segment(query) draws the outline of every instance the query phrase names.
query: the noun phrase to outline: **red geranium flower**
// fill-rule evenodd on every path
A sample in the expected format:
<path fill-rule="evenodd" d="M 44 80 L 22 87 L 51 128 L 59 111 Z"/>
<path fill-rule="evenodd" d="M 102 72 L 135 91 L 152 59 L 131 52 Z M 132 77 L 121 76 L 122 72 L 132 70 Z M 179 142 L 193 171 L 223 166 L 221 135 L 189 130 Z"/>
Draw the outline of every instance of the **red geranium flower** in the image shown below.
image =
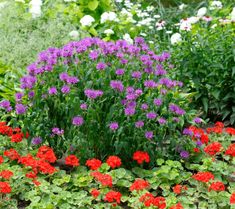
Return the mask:
<path fill-rule="evenodd" d="M 79 166 L 79 159 L 74 155 L 70 155 L 66 157 L 65 160 L 65 164 L 71 166 Z"/>
<path fill-rule="evenodd" d="M 122 194 L 120 192 L 112 191 L 113 190 L 109 191 L 110 192 L 106 193 L 104 200 L 111 203 L 114 202 L 118 204 L 120 203 L 121 198 Z"/>
<path fill-rule="evenodd" d="M 231 135 L 235 135 L 235 128 L 233 128 L 229 127 L 225 129 L 226 132 Z"/>
<path fill-rule="evenodd" d="M 146 181 L 142 179 L 136 179 L 132 185 L 131 184 L 130 189 L 131 191 L 136 190 L 142 190 L 148 187 L 149 187 L 149 185 L 148 181 Z"/>
<path fill-rule="evenodd" d="M 42 159 L 50 163 L 54 163 L 57 159 L 53 151 L 53 149 L 47 146 L 44 145 L 40 147 L 36 156 L 41 159 Z"/>
<path fill-rule="evenodd" d="M 99 160 L 94 158 L 92 159 L 90 159 L 86 161 L 86 165 L 92 170 L 97 170 L 102 164 L 103 163 Z"/>
<path fill-rule="evenodd" d="M 186 186 L 178 185 L 178 184 L 173 187 L 173 192 L 176 194 L 180 194 L 182 190 L 187 190 L 187 187 Z"/>
<path fill-rule="evenodd" d="M 218 122 L 215 123 L 215 126 L 220 128 L 224 128 L 224 124 L 223 123 L 218 121 Z"/>
<path fill-rule="evenodd" d="M 199 153 L 200 151 L 200 149 L 199 148 L 195 148 L 192 150 L 196 153 Z"/>
<path fill-rule="evenodd" d="M 204 144 L 208 144 L 209 140 L 209 138 L 206 134 L 202 134 L 200 138 L 201 142 Z"/>
<path fill-rule="evenodd" d="M 24 133 L 15 133 L 17 134 L 13 134 L 11 137 L 11 142 L 13 142 L 17 143 L 22 141 L 24 135 L 22 134 Z"/>
<path fill-rule="evenodd" d="M 154 200 L 154 196 L 150 193 L 148 192 L 144 194 L 139 198 L 140 203 L 141 202 L 143 202 L 146 207 L 149 207 L 153 204 Z"/>
<path fill-rule="evenodd" d="M 218 191 L 224 191 L 225 190 L 225 186 L 222 182 L 218 181 L 216 182 L 214 182 L 210 185 L 209 190 L 210 192 L 211 190 Z"/>
<path fill-rule="evenodd" d="M 177 204 L 170 207 L 170 209 L 184 209 L 180 202 L 178 203 Z"/>
<path fill-rule="evenodd" d="M 5 156 L 12 160 L 16 160 L 20 158 L 20 156 L 16 150 L 12 148 L 11 149 L 4 151 L 4 156 Z"/>
<path fill-rule="evenodd" d="M 210 144 L 205 147 L 204 150 L 207 154 L 212 156 L 215 155 L 221 151 L 223 147 L 222 146 L 219 142 L 214 142 Z"/>
<path fill-rule="evenodd" d="M 96 172 L 92 172 L 91 175 L 92 176 L 104 186 L 107 186 L 112 187 L 112 177 L 108 174 L 103 174 L 97 171 Z"/>
<path fill-rule="evenodd" d="M 28 178 L 32 178 L 33 179 L 37 178 L 37 173 L 33 172 L 29 172 L 28 174 L 27 172 L 25 176 Z"/>
<path fill-rule="evenodd" d="M 31 181 L 36 185 L 34 186 L 39 186 L 41 183 L 35 179 Z"/>
<path fill-rule="evenodd" d="M 117 167 L 120 167 L 122 163 L 121 164 L 121 159 L 119 157 L 115 156 L 109 156 L 106 162 L 107 162 L 108 165 L 113 169 Z"/>
<path fill-rule="evenodd" d="M 229 155 L 233 157 L 235 157 L 235 144 L 230 144 L 230 145 L 227 149 L 225 153 L 225 155 Z"/>
<path fill-rule="evenodd" d="M 0 182 L 0 193 L 10 193 L 11 192 L 11 188 L 9 184 L 6 182 Z"/>
<path fill-rule="evenodd" d="M 91 191 L 91 195 L 95 198 L 97 198 L 99 196 L 100 192 L 100 191 L 96 189 L 92 189 Z"/>
<path fill-rule="evenodd" d="M 233 193 L 232 194 L 230 198 L 230 204 L 235 204 L 235 192 Z"/>
<path fill-rule="evenodd" d="M 147 152 L 140 151 L 136 151 L 133 155 L 133 160 L 136 160 L 138 164 L 142 164 L 145 160 L 146 163 L 148 163 L 150 162 L 150 158 Z"/>
<path fill-rule="evenodd" d="M 38 170 L 43 173 L 46 174 L 52 174 L 57 171 L 56 170 L 56 169 L 47 162 L 43 160 L 39 160 L 37 166 L 38 164 Z"/>
<path fill-rule="evenodd" d="M 192 178 L 193 178 L 198 181 L 205 182 L 209 182 L 209 181 L 214 179 L 214 175 L 210 172 L 198 172 L 198 173 L 193 175 Z"/>
<path fill-rule="evenodd" d="M 13 172 L 12 172 L 8 170 L 4 170 L 0 172 L 0 176 L 5 179 L 9 179 L 13 176 Z"/>
<path fill-rule="evenodd" d="M 4 159 L 1 155 L 0 157 L 0 163 L 1 165 L 4 161 Z"/>
<path fill-rule="evenodd" d="M 164 197 L 155 197 L 153 203 L 153 205 L 158 207 L 160 209 L 165 209 L 166 207 L 166 201 Z"/>

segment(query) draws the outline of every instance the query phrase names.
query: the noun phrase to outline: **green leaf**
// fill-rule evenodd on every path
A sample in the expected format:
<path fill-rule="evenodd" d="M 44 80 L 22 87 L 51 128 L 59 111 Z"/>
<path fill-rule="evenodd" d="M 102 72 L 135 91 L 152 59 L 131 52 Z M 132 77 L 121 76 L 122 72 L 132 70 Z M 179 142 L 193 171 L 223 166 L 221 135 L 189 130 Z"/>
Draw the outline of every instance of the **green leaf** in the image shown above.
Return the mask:
<path fill-rule="evenodd" d="M 94 0 L 88 3 L 88 8 L 93 11 L 98 7 L 99 3 L 97 0 Z"/>

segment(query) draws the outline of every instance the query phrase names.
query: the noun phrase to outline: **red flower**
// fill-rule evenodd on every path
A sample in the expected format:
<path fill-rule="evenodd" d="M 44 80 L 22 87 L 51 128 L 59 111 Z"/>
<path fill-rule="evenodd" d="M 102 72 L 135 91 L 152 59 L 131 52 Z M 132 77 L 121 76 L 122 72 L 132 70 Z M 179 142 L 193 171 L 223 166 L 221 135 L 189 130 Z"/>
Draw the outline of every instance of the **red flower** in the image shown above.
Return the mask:
<path fill-rule="evenodd" d="M 4 151 L 4 156 L 5 156 L 11 159 L 11 160 L 15 160 L 20 158 L 20 156 L 16 150 L 12 148 L 11 149 Z"/>
<path fill-rule="evenodd" d="M 205 147 L 204 150 L 207 154 L 212 156 L 215 155 L 221 151 L 222 147 L 222 145 L 218 142 L 214 142 L 210 144 Z"/>
<path fill-rule="evenodd" d="M 235 192 L 233 193 L 232 194 L 230 198 L 230 204 L 235 204 Z"/>
<path fill-rule="evenodd" d="M 9 184 L 6 182 L 0 182 L 0 193 L 10 193 L 11 192 L 11 188 Z"/>
<path fill-rule="evenodd" d="M 196 153 L 199 153 L 200 151 L 200 149 L 199 148 L 195 148 L 192 150 Z"/>
<path fill-rule="evenodd" d="M 34 186 L 39 186 L 41 183 L 35 179 L 31 181 L 36 185 Z"/>
<path fill-rule="evenodd" d="M 133 155 L 133 160 L 136 160 L 138 164 L 142 164 L 145 160 L 146 163 L 148 163 L 150 162 L 150 158 L 147 152 L 140 151 L 136 151 Z"/>
<path fill-rule="evenodd" d="M 36 168 L 38 163 L 39 162 L 35 159 L 34 158 L 31 154 L 26 155 L 28 156 L 23 156 L 18 159 L 18 163 L 20 163 L 24 165 L 29 167 Z"/>
<path fill-rule="evenodd" d="M 92 189 L 91 192 L 90 192 L 93 197 L 96 198 L 99 196 L 100 192 L 100 191 L 96 189 Z"/>
<path fill-rule="evenodd" d="M 65 164 L 71 166 L 79 166 L 79 159 L 74 155 L 70 155 L 66 157 L 65 160 Z"/>
<path fill-rule="evenodd" d="M 235 128 L 229 127 L 225 129 L 226 132 L 231 135 L 235 135 Z"/>
<path fill-rule="evenodd" d="M 114 202 L 118 204 L 120 203 L 121 198 L 122 194 L 119 192 L 117 192 L 112 190 L 107 193 L 106 194 L 104 200 L 111 203 Z"/>
<path fill-rule="evenodd" d="M 13 172 L 12 172 L 8 170 L 4 170 L 0 172 L 0 176 L 5 179 L 9 179 L 13 176 Z"/>
<path fill-rule="evenodd" d="M 148 181 L 146 181 L 142 179 L 136 179 L 132 185 L 131 184 L 130 189 L 131 191 L 136 190 L 142 190 L 148 187 L 149 187 L 149 185 Z"/>
<path fill-rule="evenodd" d="M 52 149 L 53 148 L 51 148 L 47 146 L 44 145 L 40 147 L 36 156 L 39 158 L 44 160 L 50 163 L 54 163 L 57 160 L 55 155 Z"/>
<path fill-rule="evenodd" d="M 227 149 L 225 153 L 225 155 L 229 155 L 233 157 L 235 157 L 235 144 L 230 144 L 230 145 Z"/>
<path fill-rule="evenodd" d="M 215 123 L 215 127 L 224 128 L 224 124 L 223 123 L 218 121 L 218 122 Z"/>
<path fill-rule="evenodd" d="M 209 190 L 210 192 L 211 190 L 218 191 L 224 191 L 225 190 L 225 186 L 222 182 L 218 181 L 216 182 L 214 182 L 210 185 Z"/>
<path fill-rule="evenodd" d="M 180 202 L 178 203 L 177 204 L 170 207 L 169 209 L 184 209 Z"/>
<path fill-rule="evenodd" d="M 178 185 L 178 184 L 173 187 L 173 192 L 176 194 L 180 194 L 182 190 L 183 188 L 183 190 L 187 190 L 187 187 L 186 186 Z"/>
<path fill-rule="evenodd" d="M 166 207 L 166 202 L 164 197 L 155 197 L 153 203 L 153 205 L 158 207 L 160 209 L 165 209 Z"/>
<path fill-rule="evenodd" d="M 33 172 L 29 172 L 28 174 L 27 172 L 25 176 L 28 178 L 32 178 L 33 179 L 37 178 L 37 173 Z"/>
<path fill-rule="evenodd" d="M 43 160 L 39 160 L 37 164 L 38 166 L 38 170 L 43 173 L 46 174 L 52 174 L 57 171 L 56 170 L 56 169 L 47 162 Z"/>
<path fill-rule="evenodd" d="M 193 175 L 192 178 L 193 178 L 198 181 L 205 182 L 209 182 L 209 181 L 214 179 L 214 175 L 212 173 L 208 172 L 198 172 L 198 173 Z"/>
<path fill-rule="evenodd" d="M 1 155 L 0 157 L 0 163 L 1 165 L 4 161 L 4 159 Z"/>
<path fill-rule="evenodd" d="M 112 187 L 112 177 L 108 174 L 103 174 L 97 171 L 96 172 L 92 172 L 91 175 L 92 176 L 104 186 L 107 186 Z"/>
<path fill-rule="evenodd" d="M 101 166 L 102 162 L 99 160 L 94 158 L 86 161 L 86 165 L 92 170 L 96 170 Z"/>
<path fill-rule="evenodd" d="M 153 204 L 154 200 L 154 196 L 150 193 L 146 192 L 148 193 L 143 194 L 139 199 L 140 202 L 143 202 L 146 207 L 149 207 Z"/>
<path fill-rule="evenodd" d="M 121 159 L 119 157 L 115 156 L 109 156 L 106 162 L 107 162 L 108 165 L 113 169 L 117 167 L 120 167 L 121 165 Z"/>
<path fill-rule="evenodd" d="M 22 141 L 24 135 L 22 134 L 24 133 L 15 133 L 17 134 L 13 134 L 11 137 L 11 142 L 13 142 L 17 143 Z"/>
<path fill-rule="evenodd" d="M 201 138 L 200 139 L 203 144 L 208 144 L 209 140 L 209 137 L 205 134 L 201 135 Z"/>

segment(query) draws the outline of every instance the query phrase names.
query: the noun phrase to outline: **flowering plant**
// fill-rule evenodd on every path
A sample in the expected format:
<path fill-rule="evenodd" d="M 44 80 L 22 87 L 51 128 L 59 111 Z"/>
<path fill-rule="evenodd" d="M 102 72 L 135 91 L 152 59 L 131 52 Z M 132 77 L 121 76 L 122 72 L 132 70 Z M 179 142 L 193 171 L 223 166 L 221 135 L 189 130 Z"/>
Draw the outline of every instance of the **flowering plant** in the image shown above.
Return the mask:
<path fill-rule="evenodd" d="M 39 137 L 53 147 L 57 154 L 61 155 L 70 149 L 71 152 L 78 151 L 80 156 L 93 157 L 98 156 L 102 158 L 109 152 L 117 154 L 121 153 L 129 159 L 131 150 L 144 149 L 153 153 L 158 152 L 167 145 L 170 149 L 175 147 L 183 124 L 192 119 L 192 111 L 186 114 L 185 108 L 187 108 L 185 94 L 180 93 L 180 88 L 183 84 L 179 81 L 171 80 L 167 73 L 167 68 L 173 68 L 169 63 L 170 54 L 166 52 L 158 55 L 149 49 L 142 38 L 136 38 L 133 46 L 122 40 L 115 42 L 105 42 L 97 38 L 87 38 L 78 42 L 72 42 L 59 49 L 54 47 L 39 53 L 38 60 L 28 66 L 28 75 L 21 78 L 21 92 L 16 93 L 16 104 L 11 115 L 16 115 L 22 120 L 21 126 L 29 132 L 28 144 L 34 143 L 33 138 Z M 0 106 L 10 113 L 12 108 L 8 101 L 1 101 Z"/>

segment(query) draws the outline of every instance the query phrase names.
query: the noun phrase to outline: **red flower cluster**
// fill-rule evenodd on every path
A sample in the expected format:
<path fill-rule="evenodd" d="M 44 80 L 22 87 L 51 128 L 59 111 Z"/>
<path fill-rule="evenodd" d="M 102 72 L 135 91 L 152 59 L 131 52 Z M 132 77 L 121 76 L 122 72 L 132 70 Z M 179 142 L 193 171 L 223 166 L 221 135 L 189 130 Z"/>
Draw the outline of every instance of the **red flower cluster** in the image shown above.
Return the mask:
<path fill-rule="evenodd" d="M 229 127 L 225 129 L 226 132 L 231 135 L 235 135 L 235 128 L 233 128 Z"/>
<path fill-rule="evenodd" d="M 86 165 L 92 170 L 97 170 L 102 164 L 102 162 L 98 159 L 92 158 L 94 159 L 90 159 L 86 161 Z"/>
<path fill-rule="evenodd" d="M 233 157 L 235 157 L 235 144 L 230 144 L 230 145 L 227 149 L 225 153 L 225 155 L 229 155 Z"/>
<path fill-rule="evenodd" d="M 121 164 L 121 159 L 119 157 L 115 156 L 109 156 L 106 162 L 107 162 L 108 165 L 113 169 L 117 167 L 120 167 L 122 163 Z"/>
<path fill-rule="evenodd" d="M 210 144 L 205 147 L 204 150 L 207 154 L 213 156 L 217 154 L 221 151 L 223 147 L 222 146 L 219 142 L 214 142 Z"/>
<path fill-rule="evenodd" d="M 1 155 L 0 157 L 0 163 L 1 165 L 4 161 L 4 159 Z"/>
<path fill-rule="evenodd" d="M 235 192 L 233 193 L 232 194 L 230 198 L 230 204 L 235 204 Z"/>
<path fill-rule="evenodd" d="M 192 178 L 193 178 L 198 181 L 205 182 L 209 182 L 209 181 L 214 179 L 214 175 L 210 172 L 198 172 L 198 173 L 193 175 Z"/>
<path fill-rule="evenodd" d="M 11 149 L 4 151 L 4 156 L 5 156 L 12 160 L 18 160 L 20 157 L 19 153 L 14 149 L 12 147 Z"/>
<path fill-rule="evenodd" d="M 149 163 L 150 162 L 150 158 L 147 152 L 140 151 L 136 151 L 133 155 L 133 160 L 136 160 L 138 164 L 142 164 L 144 162 Z"/>
<path fill-rule="evenodd" d="M 90 192 L 93 197 L 96 198 L 99 196 L 100 192 L 100 191 L 96 189 L 92 189 L 91 192 Z"/>
<path fill-rule="evenodd" d="M 187 186 L 179 185 L 178 184 L 173 187 L 173 191 L 175 194 L 179 194 L 183 191 L 181 190 L 187 190 Z"/>
<path fill-rule="evenodd" d="M 74 155 L 70 155 L 66 157 L 65 160 L 65 164 L 71 166 L 79 166 L 79 159 Z"/>
<path fill-rule="evenodd" d="M 131 184 L 130 189 L 131 191 L 136 190 L 142 190 L 148 187 L 149 187 L 149 185 L 148 181 L 146 181 L 142 179 L 136 179 L 132 185 Z"/>
<path fill-rule="evenodd" d="M 225 186 L 222 182 L 218 181 L 216 182 L 214 182 L 210 185 L 209 190 L 210 192 L 211 190 L 218 191 L 224 191 L 225 190 Z"/>
<path fill-rule="evenodd" d="M 184 209 L 184 208 L 181 204 L 180 202 L 178 203 L 177 204 L 170 207 L 169 209 Z"/>
<path fill-rule="evenodd" d="M 209 142 L 209 138 L 206 134 L 203 129 L 195 127 L 196 126 L 190 126 L 189 129 L 190 130 L 193 132 L 193 137 L 191 137 L 195 140 L 199 137 L 200 137 L 200 141 L 204 144 L 207 144 Z"/>
<path fill-rule="evenodd" d="M 112 187 L 112 177 L 108 174 L 103 174 L 97 171 L 93 172 L 92 171 L 91 176 L 92 176 L 104 186 L 107 186 Z"/>
<path fill-rule="evenodd" d="M 117 192 L 112 190 L 107 193 L 106 194 L 104 200 L 111 203 L 113 202 L 119 204 L 120 204 L 122 194 L 119 192 Z"/>
<path fill-rule="evenodd" d="M 161 197 L 154 197 L 151 193 L 147 193 L 143 195 L 142 195 L 139 200 L 141 202 L 143 202 L 146 207 L 156 206 L 160 209 L 165 209 L 166 207 L 166 203 L 165 198 Z"/>
<path fill-rule="evenodd" d="M 0 176 L 5 179 L 9 179 L 13 176 L 13 172 L 12 172 L 8 170 L 4 170 L 0 172 Z"/>
<path fill-rule="evenodd" d="M 10 193 L 11 192 L 11 188 L 9 184 L 6 182 L 0 182 L 0 194 L 3 193 Z"/>
<path fill-rule="evenodd" d="M 206 129 L 207 133 L 214 133 L 221 134 L 223 132 L 224 124 L 221 122 L 216 122 L 214 127 L 210 127 Z"/>
<path fill-rule="evenodd" d="M 54 163 L 57 160 L 52 148 L 51 148 L 47 146 L 44 145 L 40 147 L 36 156 L 39 158 L 44 160 L 50 163 Z"/>

